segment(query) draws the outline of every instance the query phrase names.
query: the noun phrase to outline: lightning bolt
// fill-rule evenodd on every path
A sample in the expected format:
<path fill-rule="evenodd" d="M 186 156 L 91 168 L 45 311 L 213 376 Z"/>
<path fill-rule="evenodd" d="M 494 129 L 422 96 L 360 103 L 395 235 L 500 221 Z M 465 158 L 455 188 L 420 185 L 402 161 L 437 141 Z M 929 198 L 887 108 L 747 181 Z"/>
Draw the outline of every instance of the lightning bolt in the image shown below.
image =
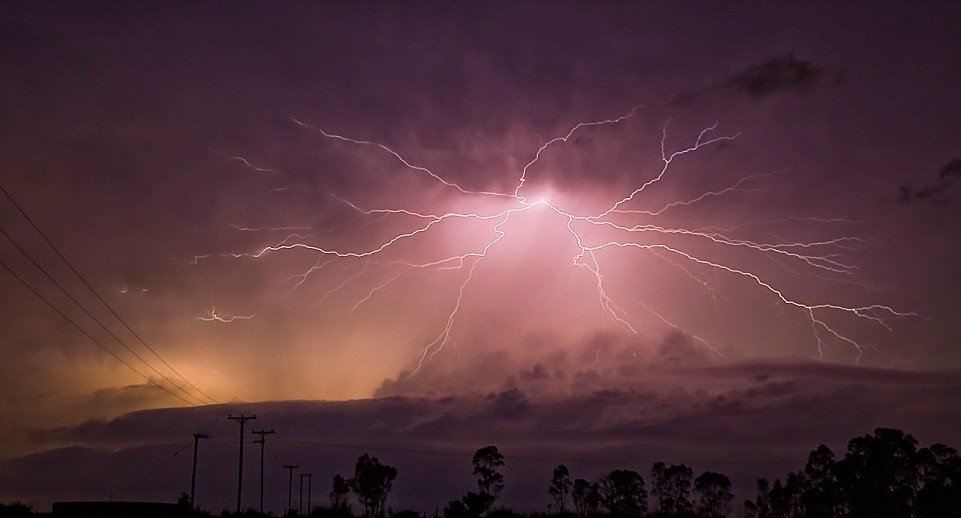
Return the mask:
<path fill-rule="evenodd" d="M 245 166 L 245 167 L 258 173 L 273 174 L 280 174 L 277 170 L 269 168 L 261 167 L 253 164 L 251 161 L 244 157 L 240 156 L 231 156 L 223 155 L 227 161 L 235 161 L 240 163 Z"/>
<path fill-rule="evenodd" d="M 219 254 L 226 257 L 256 259 L 296 250 L 317 254 L 316 262 L 301 274 L 290 277 L 298 279 L 290 293 L 304 285 L 309 277 L 335 260 L 363 260 L 363 267 L 321 296 L 320 302 L 368 273 L 370 265 L 401 268 L 387 279 L 369 290 L 349 308 L 356 309 L 411 270 L 461 272 L 452 304 L 439 331 L 426 343 L 407 377 L 414 376 L 425 364 L 452 343 L 452 335 L 479 265 L 508 234 L 511 221 L 538 207 L 555 214 L 578 251 L 570 259 L 571 265 L 584 271 L 592 280 L 599 307 L 615 323 L 637 335 L 634 319 L 608 292 L 600 254 L 621 250 L 647 252 L 677 267 L 716 297 L 711 283 L 691 271 L 701 269 L 747 282 L 805 318 L 809 324 L 819 357 L 823 357 L 826 340 L 834 340 L 852 347 L 859 359 L 867 345 L 842 331 L 830 319 L 843 315 L 891 329 L 889 321 L 917 315 L 882 304 L 846 305 L 828 301 L 804 300 L 759 272 L 742 265 L 703 256 L 671 240 L 683 239 L 725 250 L 743 251 L 771 259 L 790 271 L 795 264 L 829 280 L 853 276 L 857 269 L 842 252 L 853 249 L 866 240 L 852 234 L 813 241 L 796 241 L 775 238 L 766 242 L 731 237 L 738 227 L 691 228 L 643 222 L 723 196 L 769 190 L 757 182 L 782 172 L 747 175 L 723 188 L 707 191 L 651 209 L 635 208 L 645 192 L 670 176 L 675 163 L 703 149 L 736 140 L 741 134 L 719 134 L 717 121 L 701 130 L 691 142 L 673 151 L 668 150 L 668 123 L 661 128 L 660 164 L 654 175 L 614 198 L 602 210 L 592 213 L 577 213 L 552 200 L 536 199 L 521 194 L 533 170 L 553 147 L 566 144 L 579 133 L 604 126 L 616 126 L 636 116 L 639 106 L 618 117 L 575 124 L 566 132 L 541 144 L 521 169 L 511 191 L 471 190 L 424 166 L 414 163 L 383 143 L 343 135 L 291 118 L 298 126 L 336 144 L 369 148 L 376 153 L 383 153 L 414 174 L 423 176 L 454 195 L 489 198 L 505 205 L 492 211 L 453 211 L 437 213 L 405 207 L 363 207 L 360 203 L 337 196 L 333 197 L 361 216 L 384 218 L 406 218 L 415 223 L 410 227 L 364 249 L 342 249 L 309 242 L 296 233 L 252 251 Z M 385 254 L 402 243 L 430 233 L 443 224 L 455 221 L 471 221 L 485 224 L 489 235 L 480 246 L 460 253 L 419 262 L 382 259 Z M 819 224 L 849 224 L 857 221 L 837 218 L 793 217 L 768 222 L 804 221 Z M 638 305 L 672 329 L 680 327 L 644 303 Z M 694 334 L 688 335 L 717 355 L 723 355 L 714 342 Z M 217 315 L 214 310 L 200 320 L 225 322 L 243 317 Z M 591 240 L 591 230 L 617 237 Z M 263 227 L 270 230 L 296 230 L 300 227 Z M 230 157 L 258 170 L 242 157 Z M 641 218 L 640 222 L 623 223 L 624 218 Z M 211 255 L 194 256 L 194 263 Z"/>
<path fill-rule="evenodd" d="M 212 303 L 211 306 L 207 313 L 201 316 L 195 317 L 199 320 L 206 322 L 210 322 L 231 323 L 237 320 L 249 320 L 254 318 L 254 315 L 244 316 L 245 315 L 240 315 L 218 314 L 214 305 Z"/>

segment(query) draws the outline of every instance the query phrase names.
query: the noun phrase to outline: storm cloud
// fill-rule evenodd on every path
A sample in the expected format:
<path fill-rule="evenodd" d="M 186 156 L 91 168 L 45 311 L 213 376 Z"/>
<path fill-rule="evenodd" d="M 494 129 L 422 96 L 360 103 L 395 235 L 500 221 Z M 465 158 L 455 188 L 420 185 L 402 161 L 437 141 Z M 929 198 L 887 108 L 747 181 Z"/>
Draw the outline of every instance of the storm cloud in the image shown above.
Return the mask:
<path fill-rule="evenodd" d="M 810 61 L 797 59 L 792 52 L 782 56 L 774 56 L 754 66 L 748 67 L 729 79 L 727 84 L 756 97 L 762 97 L 782 91 L 803 90 L 811 87 L 819 81 L 824 68 Z"/>
<path fill-rule="evenodd" d="M 280 463 L 297 463 L 313 472 L 321 495 L 334 474 L 350 472 L 353 459 L 366 451 L 399 468 L 400 474 L 390 501 L 393 508 L 431 509 L 471 488 L 469 460 L 474 449 L 494 443 L 507 455 L 505 504 L 532 510 L 546 504 L 545 484 L 554 465 L 565 462 L 576 476 L 592 479 L 612 469 L 627 467 L 646 474 L 654 461 L 683 462 L 702 470 L 724 471 L 733 477 L 741 496 L 747 497 L 757 476 L 781 476 L 802 466 L 808 452 L 822 442 L 841 452 L 847 439 L 881 426 L 904 428 L 924 442 L 961 443 L 961 416 L 948 412 L 961 385 L 961 372 L 936 373 L 834 366 L 816 362 L 783 360 L 767 362 L 721 362 L 710 365 L 681 366 L 642 362 L 613 369 L 576 368 L 552 375 L 554 389 L 534 391 L 519 377 L 499 374 L 501 389 L 476 388 L 442 396 L 398 396 L 339 402 L 305 401 L 269 402 L 186 409 L 148 410 L 34 433 L 34 441 L 52 450 L 0 462 L 0 479 L 6 489 L 43 503 L 52 498 L 104 498 L 109 489 L 119 498 L 171 499 L 189 483 L 189 457 L 181 450 L 196 430 L 211 433 L 214 439 L 203 443 L 199 492 L 207 509 L 226 507 L 231 501 L 219 488 L 230 487 L 235 476 L 236 426 L 224 418 L 229 413 L 257 414 L 256 426 L 277 429 L 268 442 L 275 461 L 268 464 L 269 500 L 277 510 L 286 487 Z M 605 383 L 580 384 L 575 381 L 593 373 Z M 257 470 L 247 470 L 252 484 Z"/>
<path fill-rule="evenodd" d="M 950 199 L 950 193 L 961 174 L 961 159 L 954 159 L 942 167 L 935 182 L 919 186 L 905 184 L 900 187 L 900 201 L 921 200 L 927 200 L 937 203 L 947 203 Z"/>

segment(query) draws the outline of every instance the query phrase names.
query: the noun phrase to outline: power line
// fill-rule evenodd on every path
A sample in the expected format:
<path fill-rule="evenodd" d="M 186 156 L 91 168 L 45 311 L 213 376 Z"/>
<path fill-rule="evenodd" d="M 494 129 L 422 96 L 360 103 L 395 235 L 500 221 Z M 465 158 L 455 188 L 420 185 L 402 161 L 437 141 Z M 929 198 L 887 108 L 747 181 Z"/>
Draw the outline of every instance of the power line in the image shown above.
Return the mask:
<path fill-rule="evenodd" d="M 72 302 L 86 315 L 104 330 L 107 334 L 165 381 L 173 386 L 200 404 L 206 404 L 203 400 L 192 394 L 181 386 L 171 380 L 152 365 L 114 333 L 101 321 L 94 315 L 79 301 L 41 265 L 9 234 L 0 226 L 0 233 L 8 239 L 26 259 L 46 277 L 51 282 Z"/>
<path fill-rule="evenodd" d="M 58 308 L 34 288 L 24 279 L 10 268 L 7 264 L 0 259 L 0 266 L 4 269 L 19 281 L 53 310 L 81 333 L 128 368 L 144 379 L 149 383 L 159 388 L 170 395 L 182 401 L 190 406 L 197 406 L 195 403 L 186 399 L 179 394 L 158 383 L 134 367 L 118 355 L 111 349 L 90 334 Z"/>
<path fill-rule="evenodd" d="M 509 455 L 510 459 L 533 461 L 601 463 L 626 463 L 641 464 L 659 462 L 697 464 L 742 465 L 780 465 L 795 464 L 797 461 L 776 461 L 772 460 L 750 461 L 733 461 L 718 459 L 705 459 L 693 461 L 688 461 L 664 459 L 651 460 L 639 459 L 612 459 L 560 456 L 553 457 L 524 455 Z M 404 448 L 343 443 L 326 443 L 313 441 L 289 439 L 274 439 L 279 442 L 334 448 L 360 450 L 384 451 L 407 454 L 464 457 L 470 457 L 474 452 L 454 450 Z"/>
<path fill-rule="evenodd" d="M 145 471 L 133 482 L 122 488 L 119 492 L 121 496 L 125 496 L 130 493 L 133 489 L 139 486 L 149 477 L 154 475 L 162 468 L 166 466 L 170 461 L 181 453 L 190 446 L 190 443 L 185 443 L 178 446 L 178 448 L 173 454 L 168 457 L 164 457 L 156 463 L 152 465 Z"/>
<path fill-rule="evenodd" d="M 138 334 L 112 307 L 60 251 L 32 219 L 25 210 L 0 183 L 0 189 L 13 205 L 32 227 L 55 253 L 94 295 L 97 299 L 135 338 L 177 376 L 191 387 L 213 403 L 221 404 L 221 402 L 212 397 L 191 382 L 171 365 Z"/>

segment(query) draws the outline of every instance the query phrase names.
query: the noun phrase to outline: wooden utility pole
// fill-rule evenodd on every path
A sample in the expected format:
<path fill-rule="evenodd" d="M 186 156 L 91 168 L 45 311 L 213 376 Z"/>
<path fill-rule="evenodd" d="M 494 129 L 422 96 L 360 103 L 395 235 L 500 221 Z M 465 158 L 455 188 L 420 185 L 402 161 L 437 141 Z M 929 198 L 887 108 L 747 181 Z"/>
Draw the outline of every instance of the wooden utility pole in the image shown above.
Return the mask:
<path fill-rule="evenodd" d="M 243 481 L 243 460 L 244 440 L 245 436 L 244 431 L 246 421 L 257 419 L 256 415 L 252 415 L 248 416 L 242 413 L 241 415 L 237 416 L 229 415 L 227 419 L 239 421 L 240 427 L 239 463 L 238 468 L 238 488 L 236 508 L 237 513 L 241 512 L 242 493 Z"/>
<path fill-rule="evenodd" d="M 198 454 L 198 444 L 200 439 L 205 439 L 209 438 L 209 435 L 202 433 L 193 433 L 194 442 L 193 459 L 191 483 L 190 504 L 191 509 L 195 509 L 195 493 L 196 477 Z"/>
<path fill-rule="evenodd" d="M 299 468 L 299 465 L 284 465 L 283 467 L 289 471 L 288 490 L 288 502 L 286 514 L 290 514 L 292 510 L 292 474 L 293 470 Z"/>
<path fill-rule="evenodd" d="M 259 438 L 253 442 L 260 444 L 260 496 L 259 500 L 260 508 L 260 513 L 264 514 L 264 461 L 265 439 L 265 435 L 276 433 L 273 429 L 269 430 L 256 430 L 252 431 L 253 436 L 258 434 Z"/>
<path fill-rule="evenodd" d="M 300 483 L 299 492 L 299 498 L 298 515 L 301 516 L 303 515 L 303 496 L 304 478 L 311 475 L 306 473 L 301 473 L 299 476 Z"/>
<path fill-rule="evenodd" d="M 308 515 L 310 515 L 312 511 L 311 510 L 311 503 L 312 481 L 312 475 L 313 474 L 309 473 L 307 474 L 308 480 Z"/>

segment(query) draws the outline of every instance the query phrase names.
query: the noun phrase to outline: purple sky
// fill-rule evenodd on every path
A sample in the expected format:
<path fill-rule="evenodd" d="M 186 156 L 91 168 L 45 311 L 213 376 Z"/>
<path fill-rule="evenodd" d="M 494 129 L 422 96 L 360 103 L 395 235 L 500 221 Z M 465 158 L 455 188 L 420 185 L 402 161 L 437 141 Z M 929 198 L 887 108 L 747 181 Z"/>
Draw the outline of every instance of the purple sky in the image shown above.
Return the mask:
<path fill-rule="evenodd" d="M 508 453 L 507 503 L 524 509 L 543 506 L 550 468 L 566 460 L 577 476 L 596 477 L 623 458 L 645 475 L 654 460 L 682 461 L 732 474 L 743 494 L 757 475 L 784 475 L 821 441 L 840 451 L 846 439 L 879 426 L 902 426 L 923 441 L 961 445 L 956 397 L 961 379 L 961 248 L 956 227 L 961 213 L 961 51 L 957 4 L 475 3 L 268 3 L 18 4 L 0 13 L 0 182 L 105 299 L 177 372 L 224 407 L 190 408 L 157 386 L 191 401 L 204 398 L 124 330 L 44 244 L 8 199 L 0 198 L 0 227 L 151 365 L 143 364 L 67 300 L 3 236 L 0 260 L 146 377 L 134 373 L 70 326 L 6 271 L 0 272 L 0 434 L 0 498 L 45 506 L 57 499 L 110 497 L 169 500 L 185 488 L 187 453 L 170 456 L 198 430 L 214 434 L 201 482 L 204 506 L 218 510 L 232 501 L 235 432 L 225 413 L 253 410 L 277 430 L 273 460 L 316 466 L 318 494 L 366 449 L 400 468 L 395 505 L 432 509 L 470 488 L 469 453 L 492 442 Z M 272 506 L 280 511 L 283 471 L 273 462 Z M 142 476 L 144 462 L 156 466 L 158 484 L 123 485 Z M 695 147 L 699 133 L 704 144 L 665 165 L 661 155 Z"/>

